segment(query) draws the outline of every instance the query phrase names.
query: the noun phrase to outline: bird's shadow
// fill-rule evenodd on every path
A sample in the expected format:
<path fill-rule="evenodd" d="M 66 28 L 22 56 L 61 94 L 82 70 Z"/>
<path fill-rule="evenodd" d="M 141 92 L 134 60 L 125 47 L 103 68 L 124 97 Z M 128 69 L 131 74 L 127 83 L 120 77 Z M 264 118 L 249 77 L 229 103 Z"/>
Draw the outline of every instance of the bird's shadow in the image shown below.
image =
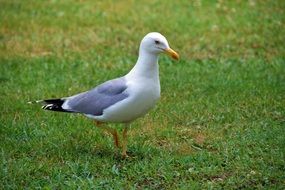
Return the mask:
<path fill-rule="evenodd" d="M 133 150 L 131 147 L 127 152 L 128 157 L 123 157 L 121 153 L 121 149 L 117 149 L 113 148 L 105 147 L 100 146 L 100 147 L 93 148 L 93 149 L 87 152 L 84 153 L 90 155 L 90 154 L 95 157 L 103 159 L 106 158 L 112 158 L 117 161 L 126 161 L 124 160 L 133 161 L 138 161 L 147 159 L 151 159 L 151 158 L 153 155 L 151 157 L 149 153 L 148 153 L 136 150 Z M 78 154 L 82 154 L 82 150 L 81 152 L 77 152 Z"/>

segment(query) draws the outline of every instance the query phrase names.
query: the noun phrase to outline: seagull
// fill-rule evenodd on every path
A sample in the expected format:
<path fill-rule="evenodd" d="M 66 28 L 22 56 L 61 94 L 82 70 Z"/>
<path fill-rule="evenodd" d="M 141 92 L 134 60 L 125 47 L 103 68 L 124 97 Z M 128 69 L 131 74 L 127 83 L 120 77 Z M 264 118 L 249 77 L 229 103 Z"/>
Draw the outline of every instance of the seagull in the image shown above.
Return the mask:
<path fill-rule="evenodd" d="M 127 158 L 127 133 L 131 122 L 138 118 L 143 116 L 153 108 L 160 97 L 160 88 L 159 71 L 158 58 L 160 53 L 165 53 L 176 60 L 180 59 L 178 53 L 171 49 L 165 37 L 161 34 L 157 32 L 150 32 L 141 41 L 139 49 L 139 55 L 136 63 L 132 69 L 124 76 L 107 81 L 88 91 L 84 92 L 68 97 L 53 99 L 38 100 L 30 103 L 43 103 L 42 109 L 52 111 L 75 113 L 80 113 L 94 120 L 96 126 L 109 133 L 113 136 L 115 148 L 122 147 L 122 157 Z M 105 123 L 125 123 L 122 134 L 123 140 L 121 145 L 119 139 L 117 130 L 104 124 Z"/>

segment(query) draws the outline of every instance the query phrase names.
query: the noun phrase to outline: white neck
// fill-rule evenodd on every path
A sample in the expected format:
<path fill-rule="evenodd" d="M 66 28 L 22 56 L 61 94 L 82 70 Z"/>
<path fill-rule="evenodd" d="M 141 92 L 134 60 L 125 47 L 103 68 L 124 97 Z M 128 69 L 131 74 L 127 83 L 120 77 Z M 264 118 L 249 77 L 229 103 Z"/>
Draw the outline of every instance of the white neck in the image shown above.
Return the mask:
<path fill-rule="evenodd" d="M 139 56 L 136 64 L 132 69 L 127 75 L 131 77 L 140 77 L 151 78 L 159 80 L 159 69 L 158 60 L 158 56 L 157 54 L 153 54 L 146 51 L 140 49 Z"/>

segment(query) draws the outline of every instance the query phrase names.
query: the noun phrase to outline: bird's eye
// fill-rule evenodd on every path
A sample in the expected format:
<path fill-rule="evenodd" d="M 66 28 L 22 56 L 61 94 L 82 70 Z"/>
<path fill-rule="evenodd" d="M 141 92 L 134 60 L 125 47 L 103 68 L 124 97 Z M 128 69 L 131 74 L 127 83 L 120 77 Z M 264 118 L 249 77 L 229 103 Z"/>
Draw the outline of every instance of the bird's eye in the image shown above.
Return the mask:
<path fill-rule="evenodd" d="M 157 40 L 155 40 L 155 44 L 159 44 L 161 43 Z"/>

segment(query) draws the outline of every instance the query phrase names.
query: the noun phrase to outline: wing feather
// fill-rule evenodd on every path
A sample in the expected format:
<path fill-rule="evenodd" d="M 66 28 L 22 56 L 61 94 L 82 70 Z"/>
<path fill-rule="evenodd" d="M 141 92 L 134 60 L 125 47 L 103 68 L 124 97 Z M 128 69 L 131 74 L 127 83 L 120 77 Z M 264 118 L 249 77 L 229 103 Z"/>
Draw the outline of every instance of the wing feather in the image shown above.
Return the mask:
<path fill-rule="evenodd" d="M 67 98 L 67 100 L 64 104 L 63 107 L 68 108 L 70 111 L 83 113 L 86 114 L 90 114 L 96 116 L 102 115 L 104 110 L 109 107 L 124 99 L 128 97 L 128 93 L 124 91 L 127 89 L 126 81 L 124 77 L 114 79 L 106 82 L 89 91 L 80 94 Z"/>

